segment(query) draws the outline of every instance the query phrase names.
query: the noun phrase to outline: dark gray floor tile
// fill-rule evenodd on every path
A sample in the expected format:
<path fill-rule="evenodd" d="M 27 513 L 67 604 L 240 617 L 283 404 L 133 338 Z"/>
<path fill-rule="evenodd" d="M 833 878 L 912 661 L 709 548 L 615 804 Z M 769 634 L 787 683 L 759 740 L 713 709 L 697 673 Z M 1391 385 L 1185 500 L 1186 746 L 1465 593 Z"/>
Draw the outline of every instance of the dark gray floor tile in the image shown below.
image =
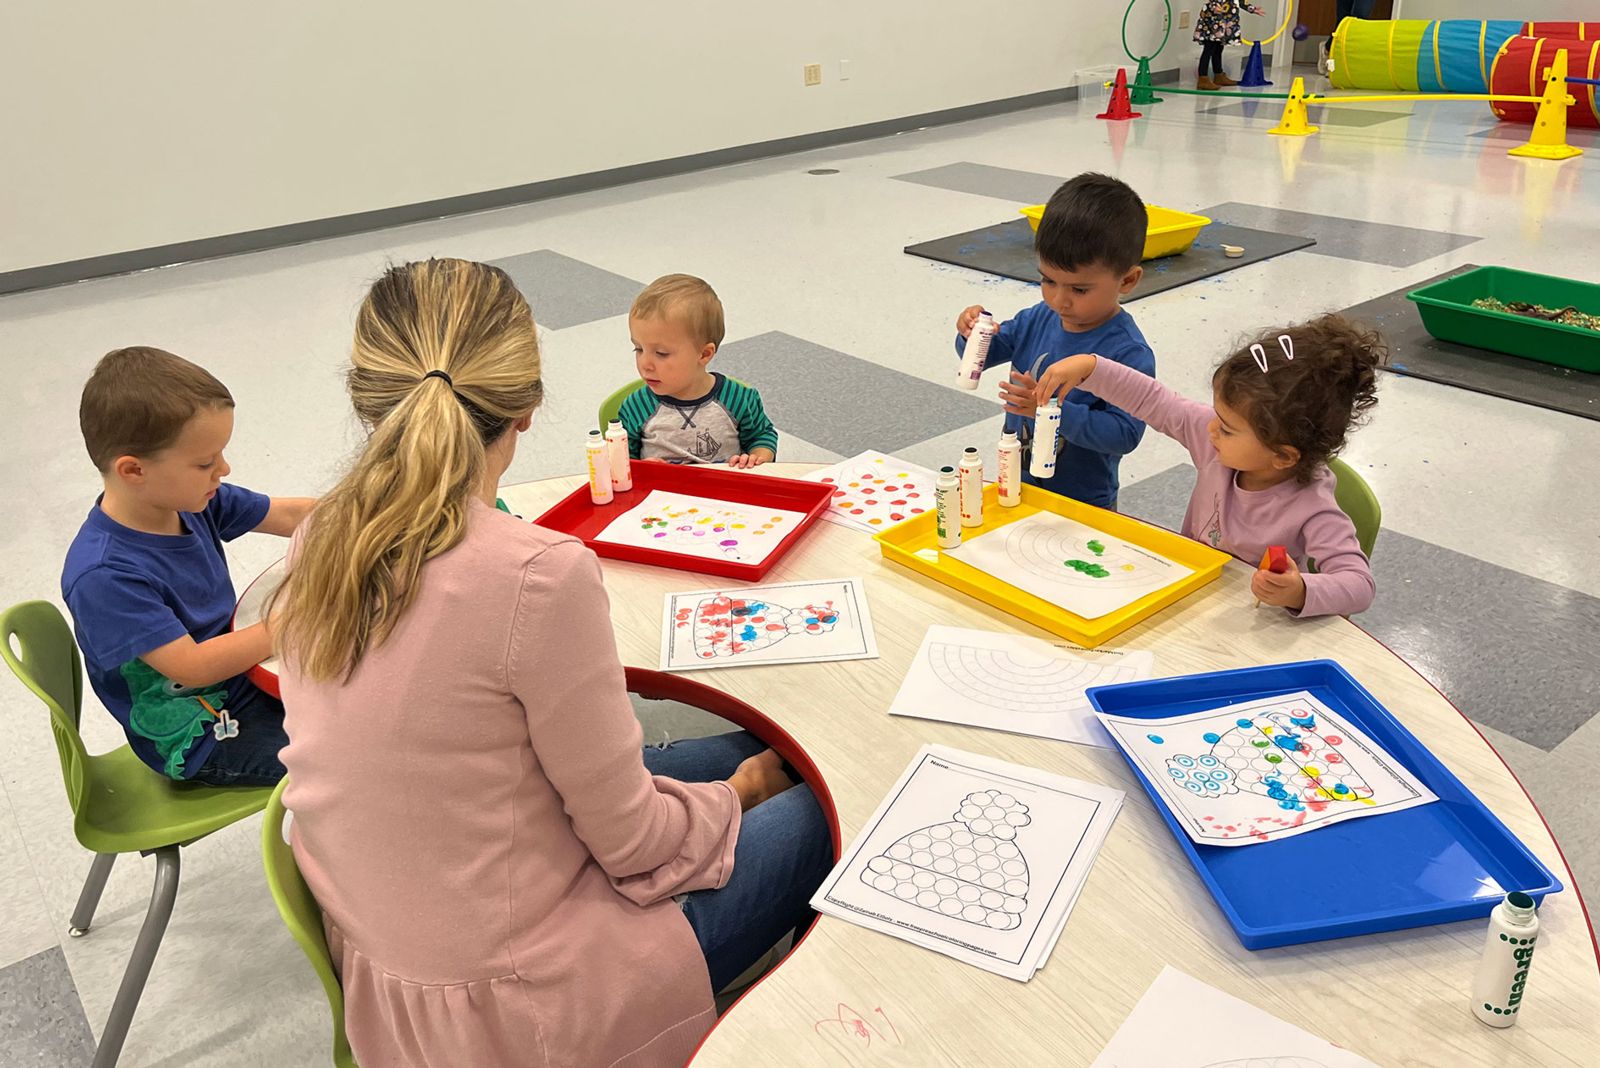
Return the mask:
<path fill-rule="evenodd" d="M 550 250 L 544 249 L 488 262 L 503 269 L 510 275 L 530 304 L 537 322 L 548 329 L 560 329 L 625 314 L 644 284 Z"/>
<path fill-rule="evenodd" d="M 1600 641 L 1600 599 L 1391 530 L 1384 530 L 1376 542 L 1372 564 L 1378 590 L 1374 606 L 1354 620 L 1418 670 L 1470 717 L 1549 752 L 1600 711 Z M 1180 526 L 1194 478 L 1192 467 L 1179 465 L 1122 489 L 1118 504 L 1123 512 L 1175 529 Z"/>
<path fill-rule="evenodd" d="M 1481 237 L 1354 220 L 1331 215 L 1306 213 L 1237 202 L 1228 202 L 1196 210 L 1214 221 L 1315 238 L 1317 243 L 1309 251 L 1314 254 L 1396 267 L 1409 266 L 1479 241 Z"/>
<path fill-rule="evenodd" d="M 770 332 L 723 345 L 712 366 L 755 387 L 761 394 L 768 414 L 782 435 L 786 430 L 812 443 L 847 457 L 870 448 L 887 453 L 996 416 L 998 407 L 966 392 L 942 386 L 781 332 Z M 952 348 L 948 368 L 953 381 L 956 363 Z"/>
<path fill-rule="evenodd" d="M 0 970 L 0 1064 L 15 1068 L 81 1068 L 93 1059 L 95 1043 L 61 949 L 53 947 Z"/>
<path fill-rule="evenodd" d="M 897 180 L 1006 200 L 1018 205 L 1042 204 L 1065 181 L 1065 177 L 966 162 L 958 162 L 930 169 L 893 176 Z"/>

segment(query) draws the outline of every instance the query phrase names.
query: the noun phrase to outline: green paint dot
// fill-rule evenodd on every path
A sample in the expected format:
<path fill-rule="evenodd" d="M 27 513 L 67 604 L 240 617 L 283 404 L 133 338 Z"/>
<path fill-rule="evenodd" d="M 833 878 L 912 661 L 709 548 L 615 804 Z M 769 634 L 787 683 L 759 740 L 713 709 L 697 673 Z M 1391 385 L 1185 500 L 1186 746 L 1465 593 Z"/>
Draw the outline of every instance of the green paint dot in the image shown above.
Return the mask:
<path fill-rule="evenodd" d="M 1104 554 L 1105 550 L 1105 546 L 1097 540 L 1090 540 L 1086 546 L 1091 552 L 1098 556 Z"/>
<path fill-rule="evenodd" d="M 1267 754 L 1266 759 L 1269 763 L 1276 764 L 1281 762 L 1283 758 L 1277 754 Z"/>

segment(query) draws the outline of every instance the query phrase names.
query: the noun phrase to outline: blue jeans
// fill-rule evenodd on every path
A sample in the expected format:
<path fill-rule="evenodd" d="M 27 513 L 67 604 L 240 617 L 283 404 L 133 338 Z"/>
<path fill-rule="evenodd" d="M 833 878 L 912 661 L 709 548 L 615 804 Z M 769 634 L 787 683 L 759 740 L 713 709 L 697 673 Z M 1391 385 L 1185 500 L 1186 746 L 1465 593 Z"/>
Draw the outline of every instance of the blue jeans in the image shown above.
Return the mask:
<path fill-rule="evenodd" d="M 1369 18 L 1373 8 L 1374 0 L 1336 0 L 1336 18 L 1340 21 L 1347 17 L 1353 17 L 1363 19 Z"/>
<path fill-rule="evenodd" d="M 278 755 L 288 741 L 284 726 L 284 709 L 281 702 L 241 677 L 231 682 L 226 707 L 230 717 L 238 723 L 238 735 L 216 742 L 208 758 L 190 780 L 215 786 L 275 786 L 287 772 Z"/>
<path fill-rule="evenodd" d="M 807 903 L 834 864 L 830 830 L 811 788 L 801 783 L 744 813 L 736 848 L 733 872 L 723 889 L 696 891 L 686 895 L 682 907 L 706 959 L 713 990 L 722 990 L 768 951 L 789 931 L 806 926 L 814 916 Z M 769 747 L 749 732 L 740 731 L 644 749 L 644 766 L 653 774 L 691 783 L 727 779 L 743 760 Z"/>

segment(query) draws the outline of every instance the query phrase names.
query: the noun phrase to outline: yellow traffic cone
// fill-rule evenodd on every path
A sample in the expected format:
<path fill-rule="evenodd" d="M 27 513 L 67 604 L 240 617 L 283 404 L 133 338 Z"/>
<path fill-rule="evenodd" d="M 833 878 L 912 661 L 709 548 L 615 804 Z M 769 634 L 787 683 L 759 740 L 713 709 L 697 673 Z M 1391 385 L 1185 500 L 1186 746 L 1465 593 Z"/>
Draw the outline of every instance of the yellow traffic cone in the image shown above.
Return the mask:
<path fill-rule="evenodd" d="M 1555 59 L 1548 71 L 1546 83 L 1528 142 L 1508 151 L 1511 156 L 1552 160 L 1563 160 L 1580 155 L 1582 150 L 1566 143 L 1567 108 L 1576 101 L 1569 95 L 1567 83 L 1568 58 L 1566 49 L 1557 50 Z"/>
<path fill-rule="evenodd" d="M 1307 136 L 1318 132 L 1319 127 L 1308 124 L 1305 87 L 1302 77 L 1295 77 L 1280 120 L 1279 124 L 1267 132 L 1275 135 L 1294 136 Z"/>

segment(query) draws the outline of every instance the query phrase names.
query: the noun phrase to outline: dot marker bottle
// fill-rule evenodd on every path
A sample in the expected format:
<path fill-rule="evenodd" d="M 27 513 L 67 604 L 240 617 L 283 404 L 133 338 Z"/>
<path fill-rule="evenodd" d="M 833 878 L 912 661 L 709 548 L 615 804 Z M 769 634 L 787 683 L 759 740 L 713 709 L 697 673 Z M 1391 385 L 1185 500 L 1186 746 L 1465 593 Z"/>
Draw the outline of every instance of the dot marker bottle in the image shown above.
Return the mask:
<path fill-rule="evenodd" d="M 618 419 L 612 419 L 605 433 L 613 488 L 617 492 L 626 492 L 632 490 L 631 465 L 627 433 Z"/>
<path fill-rule="evenodd" d="M 610 462 L 607 452 L 607 444 L 599 429 L 594 429 L 589 432 L 585 446 L 591 499 L 592 503 L 598 506 L 611 503 L 614 498 Z"/>
<path fill-rule="evenodd" d="M 959 507 L 956 499 L 958 495 L 958 481 L 954 467 L 946 466 L 940 469 L 935 488 L 935 514 L 938 543 L 941 549 L 954 549 L 961 544 L 960 530 L 957 524 Z"/>
<path fill-rule="evenodd" d="M 958 374 L 958 384 L 962 389 L 977 390 L 992 340 L 999 328 L 989 313 L 982 312 L 969 332 Z"/>
<path fill-rule="evenodd" d="M 1491 912 L 1484 953 L 1473 981 L 1471 1000 L 1472 1012 L 1485 1024 L 1502 1028 L 1514 1025 L 1521 1005 L 1540 927 L 1535 902 L 1528 894 L 1512 891 Z"/>
<path fill-rule="evenodd" d="M 968 447 L 964 451 L 958 470 L 959 476 L 960 521 L 962 527 L 977 527 L 983 523 L 983 468 L 982 461 L 975 447 Z"/>
<path fill-rule="evenodd" d="M 1062 417 L 1062 411 L 1058 398 L 1052 397 L 1046 405 L 1038 409 L 1035 419 L 1035 431 L 1029 469 L 1030 474 L 1037 479 L 1049 479 L 1055 474 L 1058 441 Z"/>
<path fill-rule="evenodd" d="M 1007 432 L 1002 435 L 997 451 L 998 467 L 998 494 L 1000 505 L 1008 508 L 1020 505 L 1022 485 L 1021 446 L 1016 432 Z"/>

